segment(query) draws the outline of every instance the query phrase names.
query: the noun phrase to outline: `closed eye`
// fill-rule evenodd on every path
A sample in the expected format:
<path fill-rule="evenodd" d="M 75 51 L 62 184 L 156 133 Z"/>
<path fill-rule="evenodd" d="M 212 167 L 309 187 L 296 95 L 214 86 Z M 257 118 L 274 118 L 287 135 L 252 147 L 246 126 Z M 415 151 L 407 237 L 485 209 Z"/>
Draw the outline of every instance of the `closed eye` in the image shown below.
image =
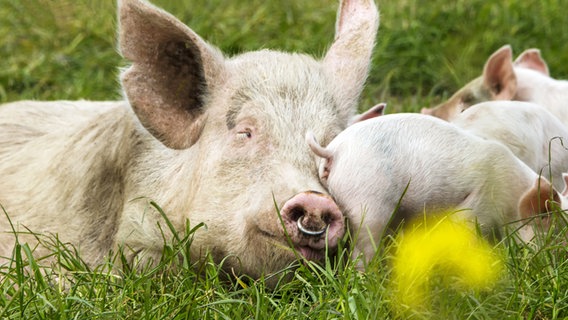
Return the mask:
<path fill-rule="evenodd" d="M 237 132 L 236 136 L 237 140 L 246 140 L 252 138 L 252 132 L 248 129 L 247 129 Z"/>
<path fill-rule="evenodd" d="M 467 105 L 469 106 L 473 105 L 476 99 L 474 95 L 472 94 L 467 94 L 462 98 L 462 102 Z"/>

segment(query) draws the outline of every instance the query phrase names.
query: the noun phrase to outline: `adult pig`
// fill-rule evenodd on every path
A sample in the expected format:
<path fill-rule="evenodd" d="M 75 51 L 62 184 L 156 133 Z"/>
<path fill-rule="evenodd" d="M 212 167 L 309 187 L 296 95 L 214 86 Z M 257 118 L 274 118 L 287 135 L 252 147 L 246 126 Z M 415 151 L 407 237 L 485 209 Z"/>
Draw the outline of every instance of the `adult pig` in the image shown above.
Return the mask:
<path fill-rule="evenodd" d="M 314 153 L 322 158 L 319 168 L 320 177 L 347 217 L 352 234 L 356 236 L 354 257 L 362 253 L 365 262 L 372 258 L 382 235 L 391 222 L 394 229 L 404 219 L 450 210 L 457 210 L 455 217 L 478 223 L 483 235 L 498 239 L 504 235 L 504 227 L 519 231 L 520 238 L 528 242 L 534 235 L 534 225 L 521 221 L 547 211 L 549 197 L 558 202 L 562 199 L 546 179 L 540 177 L 512 154 L 510 150 L 498 142 L 481 138 L 440 119 L 418 114 L 391 114 L 353 124 L 340 134 L 325 148 L 320 146 L 313 135 L 308 132 L 307 140 Z M 542 223 L 547 224 L 549 217 L 544 217 Z"/>
<path fill-rule="evenodd" d="M 182 233 L 187 223 L 193 226 L 204 223 L 206 227 L 196 230 L 190 251 L 196 262 L 208 253 L 226 268 L 255 277 L 280 270 L 296 260 L 297 254 L 311 260 L 322 260 L 327 249 L 332 252 L 344 232 L 344 217 L 320 183 L 315 168 L 315 158 L 303 139 L 308 129 L 326 144 L 346 126 L 356 110 L 356 104 L 367 75 L 378 24 L 377 8 L 372 0 L 345 0 L 340 3 L 335 40 L 321 62 L 306 55 L 263 50 L 227 58 L 174 17 L 144 1 L 123 0 L 118 2 L 119 20 L 119 45 L 122 55 L 133 64 L 120 74 L 126 102 L 57 101 L 53 102 L 23 101 L 0 106 L 0 200 L 15 229 L 20 232 L 19 241 L 35 242 L 35 237 L 25 233 L 29 230 L 38 234 L 57 234 L 60 240 L 74 245 L 88 264 L 95 265 L 103 261 L 111 250 L 123 249 L 127 261 L 144 265 L 159 261 L 165 241 L 173 238 L 162 215 L 148 203 L 150 198 L 161 206 L 176 231 Z M 14 239 L 8 219 L 4 216 L 1 220 L 0 256 L 10 257 Z M 46 253 L 40 246 L 36 253 Z"/>

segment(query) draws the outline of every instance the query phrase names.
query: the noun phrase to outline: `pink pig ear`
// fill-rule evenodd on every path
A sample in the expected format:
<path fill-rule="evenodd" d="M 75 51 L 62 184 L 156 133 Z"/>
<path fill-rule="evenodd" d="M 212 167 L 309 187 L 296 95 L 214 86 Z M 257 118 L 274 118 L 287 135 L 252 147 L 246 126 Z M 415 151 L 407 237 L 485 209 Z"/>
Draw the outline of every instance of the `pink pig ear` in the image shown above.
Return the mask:
<path fill-rule="evenodd" d="M 561 204 L 561 198 L 557 191 L 555 190 L 547 179 L 540 177 L 535 180 L 533 185 L 521 198 L 519 204 L 519 211 L 522 219 L 531 219 L 541 214 L 549 213 L 552 209 L 550 202 L 551 196 L 553 201 Z M 541 218 L 540 224 L 548 228 L 550 221 L 550 217 L 546 216 Z"/>
<path fill-rule="evenodd" d="M 133 64 L 121 74 L 123 89 L 135 113 L 144 127 L 166 146 L 175 149 L 184 149 L 194 144 L 200 136 L 205 120 L 205 104 L 207 92 L 217 83 L 217 79 L 222 76 L 224 69 L 224 59 L 218 50 L 210 46 L 188 27 L 171 15 L 145 1 L 135 0 L 120 0 L 118 4 L 119 24 L 119 48 L 122 55 Z"/>
<path fill-rule="evenodd" d="M 332 152 L 329 150 L 323 147 L 318 143 L 316 138 L 312 131 L 308 131 L 306 134 L 306 141 L 308 144 L 313 153 L 322 158 L 327 159 L 331 159 L 332 157 Z"/>
<path fill-rule="evenodd" d="M 535 48 L 531 49 L 526 49 L 514 62 L 515 66 L 531 69 L 540 72 L 546 76 L 550 76 L 549 70 L 547 65 L 543 58 L 541 57 L 540 50 Z"/>
<path fill-rule="evenodd" d="M 375 0 L 341 0 L 337 16 L 335 39 L 325 56 L 323 60 L 324 70 L 331 78 L 335 87 L 334 91 L 340 104 L 340 116 L 347 120 L 354 110 L 367 77 L 370 66 L 372 53 L 375 43 L 379 22 L 379 15 Z"/>
<path fill-rule="evenodd" d="M 517 83 L 516 76 L 513 69 L 512 54 L 512 50 L 510 45 L 505 45 L 490 56 L 485 65 L 483 73 L 483 79 L 485 86 L 489 89 L 494 100 L 510 100 L 515 96 L 517 89 Z"/>

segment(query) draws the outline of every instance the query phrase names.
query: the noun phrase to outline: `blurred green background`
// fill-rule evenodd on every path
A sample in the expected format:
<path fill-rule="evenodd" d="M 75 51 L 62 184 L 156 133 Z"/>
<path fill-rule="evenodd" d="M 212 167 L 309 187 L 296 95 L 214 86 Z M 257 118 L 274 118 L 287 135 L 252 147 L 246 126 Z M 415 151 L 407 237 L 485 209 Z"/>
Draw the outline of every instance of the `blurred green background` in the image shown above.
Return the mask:
<path fill-rule="evenodd" d="M 568 0 L 509 0 L 501 1 L 465 0 L 452 1 L 387 0 L 378 2 L 381 13 L 381 22 L 370 77 L 362 98 L 361 109 L 365 109 L 380 101 L 389 103 L 388 112 L 403 111 L 418 111 L 420 107 L 434 104 L 444 99 L 471 79 L 479 75 L 488 56 L 504 44 L 511 44 L 516 55 L 528 48 L 540 48 L 554 78 L 568 78 Z M 83 99 L 98 100 L 119 99 L 121 95 L 117 79 L 119 67 L 126 65 L 116 51 L 116 2 L 111 0 L 0 0 L 0 102 L 28 99 Z M 303 52 L 321 57 L 333 39 L 335 15 L 338 1 L 332 0 L 291 0 L 287 1 L 265 0 L 237 1 L 205 0 L 154 0 L 152 2 L 177 16 L 209 42 L 219 47 L 228 55 L 263 48 Z"/>

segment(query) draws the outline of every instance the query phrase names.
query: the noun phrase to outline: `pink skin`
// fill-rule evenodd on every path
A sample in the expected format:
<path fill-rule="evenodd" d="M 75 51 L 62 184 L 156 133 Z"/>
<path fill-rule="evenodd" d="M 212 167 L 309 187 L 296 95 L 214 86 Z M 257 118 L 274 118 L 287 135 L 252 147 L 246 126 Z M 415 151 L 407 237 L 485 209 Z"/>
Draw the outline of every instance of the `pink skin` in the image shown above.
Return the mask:
<path fill-rule="evenodd" d="M 326 250 L 326 245 L 330 249 L 336 249 L 339 240 L 344 234 L 345 225 L 343 215 L 337 205 L 330 196 L 316 191 L 308 191 L 297 194 L 286 202 L 281 210 L 281 215 L 288 235 L 295 249 L 304 257 L 308 260 L 320 260 L 325 256 Z M 307 233 L 301 231 L 302 227 L 309 232 Z M 310 234 L 320 232 L 325 231 L 318 235 Z M 297 222 L 301 219 L 300 223 Z"/>

